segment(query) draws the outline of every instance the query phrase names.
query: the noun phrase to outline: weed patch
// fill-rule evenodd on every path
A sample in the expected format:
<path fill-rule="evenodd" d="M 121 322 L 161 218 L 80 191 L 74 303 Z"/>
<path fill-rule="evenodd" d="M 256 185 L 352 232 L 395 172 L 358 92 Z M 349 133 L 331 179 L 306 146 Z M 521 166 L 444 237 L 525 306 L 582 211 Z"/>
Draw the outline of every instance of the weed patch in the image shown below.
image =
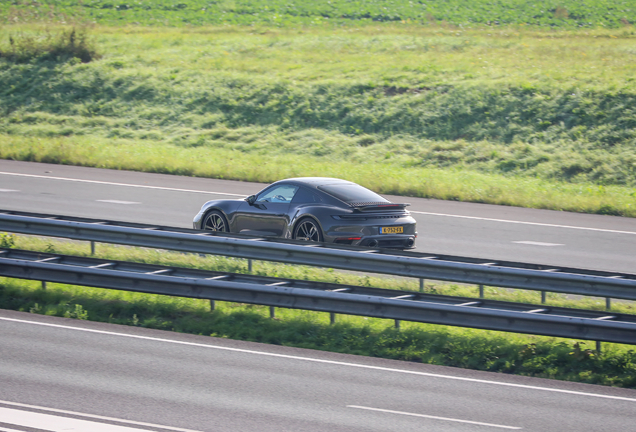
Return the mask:
<path fill-rule="evenodd" d="M 56 35 L 47 30 L 42 33 L 35 33 L 20 32 L 8 35 L 8 45 L 0 46 L 0 58 L 16 63 L 26 63 L 34 61 L 54 61 L 58 62 L 73 61 L 87 63 L 102 57 L 90 39 L 85 28 L 78 29 L 73 28 L 66 30 L 61 30 Z"/>

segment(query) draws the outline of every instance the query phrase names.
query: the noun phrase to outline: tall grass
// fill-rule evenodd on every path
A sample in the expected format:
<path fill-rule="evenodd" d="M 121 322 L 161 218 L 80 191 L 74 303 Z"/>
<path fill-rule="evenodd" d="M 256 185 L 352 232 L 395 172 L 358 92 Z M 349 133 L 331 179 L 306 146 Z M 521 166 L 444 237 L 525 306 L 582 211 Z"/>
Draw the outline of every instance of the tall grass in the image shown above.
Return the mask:
<path fill-rule="evenodd" d="M 75 59 L 84 64 L 102 57 L 92 43 L 85 28 L 71 28 L 69 29 L 61 29 L 56 35 L 47 29 L 38 34 L 21 32 L 9 35 L 9 45 L 5 49 L 0 48 L 0 59 L 5 59 L 11 62 L 20 63 L 26 63 L 32 61 L 64 61 Z"/>

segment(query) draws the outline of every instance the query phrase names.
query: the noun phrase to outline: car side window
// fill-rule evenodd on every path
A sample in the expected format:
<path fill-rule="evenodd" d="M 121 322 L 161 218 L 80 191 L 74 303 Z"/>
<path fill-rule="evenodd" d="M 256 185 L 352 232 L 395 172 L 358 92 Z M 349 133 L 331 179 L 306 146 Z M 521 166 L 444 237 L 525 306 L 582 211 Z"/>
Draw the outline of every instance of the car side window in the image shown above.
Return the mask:
<path fill-rule="evenodd" d="M 299 188 L 293 199 L 293 203 L 295 204 L 318 203 L 322 201 L 318 195 L 304 188 Z"/>
<path fill-rule="evenodd" d="M 287 185 L 280 185 L 267 190 L 261 195 L 258 196 L 256 202 L 263 203 L 263 202 L 282 203 L 290 203 L 299 188 L 297 186 Z"/>

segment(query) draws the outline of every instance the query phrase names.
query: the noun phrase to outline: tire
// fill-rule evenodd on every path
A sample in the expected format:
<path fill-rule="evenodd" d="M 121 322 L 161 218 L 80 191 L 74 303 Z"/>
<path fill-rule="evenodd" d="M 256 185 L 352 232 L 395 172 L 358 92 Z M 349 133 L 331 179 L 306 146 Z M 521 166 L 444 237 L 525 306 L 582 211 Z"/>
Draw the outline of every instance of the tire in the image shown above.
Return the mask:
<path fill-rule="evenodd" d="M 208 213 L 207 213 L 203 220 L 202 227 L 203 230 L 221 232 L 229 232 L 229 226 L 227 220 L 223 214 L 220 211 L 214 210 Z"/>
<path fill-rule="evenodd" d="M 321 230 L 317 223 L 313 219 L 309 218 L 305 218 L 300 220 L 297 224 L 294 229 L 293 235 L 293 239 L 302 240 L 310 242 L 322 242 L 323 238 Z"/>

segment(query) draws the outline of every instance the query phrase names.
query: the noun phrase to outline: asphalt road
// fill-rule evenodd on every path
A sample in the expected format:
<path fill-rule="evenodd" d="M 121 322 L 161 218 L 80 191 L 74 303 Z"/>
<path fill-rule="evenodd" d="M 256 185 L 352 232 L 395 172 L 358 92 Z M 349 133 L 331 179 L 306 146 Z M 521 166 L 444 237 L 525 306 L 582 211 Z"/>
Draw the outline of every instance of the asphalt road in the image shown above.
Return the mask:
<path fill-rule="evenodd" d="M 489 431 L 502 430 L 547 431 L 633 431 L 636 418 L 636 391 L 513 376 L 275 346 L 51 317 L 11 311 L 0 311 L 1 356 L 0 367 L 0 431 L 43 431 L 132 432 L 142 430 L 165 431 L 348 431 Z"/>
<path fill-rule="evenodd" d="M 418 223 L 417 251 L 435 254 L 445 254 L 583 268 L 631 273 L 636 273 L 636 219 L 467 203 L 388 196 L 391 200 L 411 203 L 410 209 Z M 0 209 L 38 212 L 100 218 L 174 226 L 191 227 L 192 218 L 206 200 L 224 198 L 243 198 L 262 189 L 263 184 L 53 165 L 0 160 Z"/>

